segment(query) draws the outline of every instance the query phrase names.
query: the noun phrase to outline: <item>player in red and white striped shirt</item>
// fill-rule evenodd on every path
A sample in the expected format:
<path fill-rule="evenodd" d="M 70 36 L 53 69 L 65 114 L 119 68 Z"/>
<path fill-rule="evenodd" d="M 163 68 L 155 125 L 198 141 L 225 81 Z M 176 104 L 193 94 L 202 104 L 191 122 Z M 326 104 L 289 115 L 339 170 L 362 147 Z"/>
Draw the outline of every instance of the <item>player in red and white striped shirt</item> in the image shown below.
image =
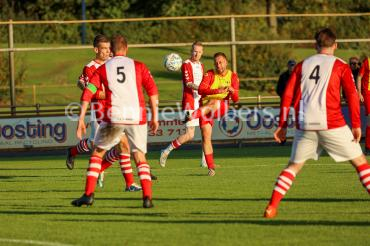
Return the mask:
<path fill-rule="evenodd" d="M 73 206 L 90 205 L 94 202 L 94 192 L 97 178 L 101 169 L 102 159 L 105 153 L 119 142 L 123 145 L 126 145 L 125 141 L 128 141 L 136 163 L 143 193 L 143 208 L 153 208 L 152 197 L 150 167 L 145 157 L 147 145 L 147 124 L 145 102 L 142 90 L 144 88 L 148 95 L 151 108 L 151 119 L 150 123 L 151 129 L 155 134 L 158 128 L 158 91 L 154 81 L 147 67 L 142 63 L 126 57 L 128 47 L 126 38 L 120 35 L 116 35 L 111 42 L 111 47 L 114 57 L 98 68 L 87 87 L 85 88 L 81 99 L 82 105 L 77 132 L 79 139 L 86 131 L 84 119 L 88 105 L 98 88 L 104 85 L 106 89 L 106 95 L 103 119 L 95 138 L 95 147 L 90 159 L 86 183 L 85 191 L 82 197 L 71 202 Z M 122 162 L 120 167 L 124 170 L 126 163 Z"/>
<path fill-rule="evenodd" d="M 365 58 L 363 61 L 361 68 L 360 68 L 357 80 L 357 86 L 360 99 L 364 104 L 367 118 L 367 122 L 365 136 L 365 152 L 368 156 L 370 153 L 370 62 L 370 58 Z"/>
<path fill-rule="evenodd" d="M 287 84 L 281 103 L 279 125 L 274 134 L 275 140 L 280 143 L 286 139 L 286 126 L 290 105 L 294 106 L 297 125 L 289 165 L 282 171 L 278 178 L 269 203 L 263 216 L 270 219 L 276 216 L 279 203 L 291 186 L 296 176 L 308 159 L 317 159 L 323 148 L 336 162 L 349 160 L 356 169 L 366 190 L 370 193 L 370 166 L 362 152 L 359 142 L 361 138 L 360 117 L 360 108 L 358 95 L 354 85 L 354 81 L 350 67 L 342 60 L 333 55 L 337 47 L 335 34 L 330 29 L 326 28 L 315 34 L 317 54 L 312 56 L 297 64 Z M 347 125 L 341 111 L 340 90 L 342 86 L 348 101 L 352 130 Z"/>
<path fill-rule="evenodd" d="M 83 139 L 75 146 L 68 149 L 66 164 L 68 169 L 74 169 L 74 159 L 78 154 L 90 152 L 94 146 L 94 140 L 95 136 L 103 117 L 103 111 L 105 103 L 105 87 L 103 86 L 98 89 L 91 101 L 91 112 L 90 123 L 91 133 L 89 137 Z M 78 87 L 84 89 L 88 84 L 96 70 L 109 59 L 110 53 L 110 41 L 106 36 L 99 34 L 94 39 L 93 43 L 94 51 L 96 55 L 95 59 L 85 66 L 78 82 Z M 120 162 L 130 163 L 129 153 L 127 152 L 128 148 L 127 146 L 113 147 L 106 155 L 103 161 L 101 171 L 98 180 L 98 185 L 103 188 L 104 170 L 111 166 L 115 161 L 120 160 Z M 126 184 L 125 191 L 140 191 L 141 187 L 134 183 L 134 177 L 132 172 L 131 163 L 129 167 L 127 163 L 125 170 L 121 170 Z"/>
<path fill-rule="evenodd" d="M 198 92 L 198 89 L 203 77 L 204 71 L 204 65 L 200 62 L 203 52 L 203 46 L 201 42 L 197 41 L 192 44 L 191 55 L 189 59 L 185 60 L 181 67 L 183 87 L 182 109 L 186 115 L 187 112 L 191 113 L 195 110 L 199 108 L 199 101 L 201 97 Z M 163 167 L 165 167 L 167 158 L 172 150 L 177 149 L 182 145 L 187 142 L 194 138 L 195 131 L 195 127 L 199 125 L 199 119 L 195 119 L 186 123 L 186 132 L 175 139 L 164 149 L 161 152 L 159 164 Z M 202 159 L 202 166 L 206 167 L 205 158 L 203 152 Z"/>

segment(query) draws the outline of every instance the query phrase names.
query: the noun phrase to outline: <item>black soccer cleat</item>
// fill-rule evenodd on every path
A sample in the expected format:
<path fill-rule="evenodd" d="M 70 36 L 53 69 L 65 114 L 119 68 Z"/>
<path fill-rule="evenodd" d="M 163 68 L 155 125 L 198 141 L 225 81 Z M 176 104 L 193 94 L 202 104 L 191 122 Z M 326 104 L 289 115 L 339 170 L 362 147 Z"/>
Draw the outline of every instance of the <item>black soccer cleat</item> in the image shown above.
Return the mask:
<path fill-rule="evenodd" d="M 151 199 L 149 197 L 145 197 L 143 200 L 143 208 L 150 208 L 154 207 L 154 206 Z"/>
<path fill-rule="evenodd" d="M 66 165 L 69 170 L 72 170 L 74 167 L 74 159 L 75 157 L 71 155 L 71 149 L 73 148 L 68 148 L 67 153 Z"/>
<path fill-rule="evenodd" d="M 157 180 L 159 178 L 151 173 L 150 176 L 151 174 L 151 180 Z"/>
<path fill-rule="evenodd" d="M 88 196 L 84 194 L 78 199 L 72 201 L 71 203 L 73 206 L 80 207 L 83 205 L 89 206 L 93 206 L 92 205 L 94 201 L 94 193 L 93 193 L 89 196 Z"/>

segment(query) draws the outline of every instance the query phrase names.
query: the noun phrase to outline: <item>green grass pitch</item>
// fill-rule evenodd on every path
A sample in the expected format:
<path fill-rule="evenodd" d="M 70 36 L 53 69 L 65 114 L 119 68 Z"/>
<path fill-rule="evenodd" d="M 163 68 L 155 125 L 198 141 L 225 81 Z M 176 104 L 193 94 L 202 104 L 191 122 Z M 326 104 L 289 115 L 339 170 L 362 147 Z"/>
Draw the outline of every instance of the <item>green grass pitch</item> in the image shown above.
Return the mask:
<path fill-rule="evenodd" d="M 165 169 L 158 166 L 159 151 L 150 152 L 148 156 L 153 172 L 160 178 L 153 183 L 154 203 L 155 207 L 151 209 L 142 209 L 141 193 L 133 193 L 123 192 L 123 179 L 117 164 L 107 171 L 105 187 L 95 192 L 96 201 L 92 207 L 75 208 L 70 205 L 71 200 L 79 197 L 83 193 L 87 160 L 87 156 L 78 157 L 76 167 L 73 171 L 66 170 L 64 156 L 41 156 L 25 157 L 20 154 L 10 158 L 0 157 L 0 245 L 106 245 L 349 245 L 369 245 L 370 211 L 369 196 L 361 185 L 354 169 L 347 163 L 336 163 L 326 155 L 318 161 L 309 161 L 297 178 L 291 189 L 281 204 L 278 217 L 272 220 L 262 218 L 263 211 L 270 197 L 275 180 L 287 161 L 291 147 L 267 146 L 263 147 L 251 147 L 215 149 L 215 161 L 221 166 L 214 177 L 206 176 L 207 170 L 199 167 L 201 154 L 200 150 L 179 150 L 172 152 Z"/>

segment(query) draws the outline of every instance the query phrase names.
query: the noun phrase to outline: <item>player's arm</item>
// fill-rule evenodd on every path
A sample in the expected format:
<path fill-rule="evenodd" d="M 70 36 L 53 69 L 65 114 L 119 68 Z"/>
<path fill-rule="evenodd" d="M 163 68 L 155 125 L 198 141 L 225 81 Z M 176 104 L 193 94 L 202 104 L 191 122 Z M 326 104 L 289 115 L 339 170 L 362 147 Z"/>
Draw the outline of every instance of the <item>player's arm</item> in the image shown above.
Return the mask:
<path fill-rule="evenodd" d="M 231 98 L 234 103 L 238 103 L 239 99 L 239 79 L 237 75 L 238 74 L 233 73 L 232 75 L 231 82 L 231 86 L 227 89 L 229 90 L 229 94 Z"/>
<path fill-rule="evenodd" d="M 344 69 L 342 75 L 341 85 L 343 89 L 346 96 L 348 102 L 349 112 L 350 117 L 352 125 L 352 132 L 354 133 L 355 141 L 359 141 L 361 137 L 361 125 L 360 110 L 359 97 L 356 89 L 354 85 L 354 82 L 351 70 L 349 66 L 345 64 Z"/>
<path fill-rule="evenodd" d="M 183 63 L 181 67 L 182 74 L 182 78 L 183 82 L 185 85 L 187 87 L 194 90 L 198 90 L 198 86 L 190 79 L 190 76 L 189 65 L 188 65 L 185 63 Z"/>
<path fill-rule="evenodd" d="M 213 81 L 213 77 L 208 71 L 203 77 L 202 81 L 199 86 L 198 91 L 199 94 L 203 96 L 217 94 L 226 92 L 228 89 L 229 88 L 213 89 L 210 88 Z"/>
<path fill-rule="evenodd" d="M 361 102 L 365 101 L 364 100 L 364 99 L 361 92 L 362 92 L 362 79 L 364 75 L 366 66 L 367 66 L 367 64 L 365 65 L 367 59 L 365 59 L 364 62 L 363 62 L 358 74 L 357 79 L 357 83 L 356 81 L 358 95 L 360 99 Z"/>
<path fill-rule="evenodd" d="M 151 130 L 155 133 L 158 129 L 159 125 L 158 120 L 158 107 L 159 101 L 158 90 L 154 80 L 150 72 L 144 64 L 142 64 L 142 75 L 143 81 L 142 79 L 142 84 L 146 92 L 149 97 L 149 103 L 151 110 L 151 119 L 150 124 Z"/>

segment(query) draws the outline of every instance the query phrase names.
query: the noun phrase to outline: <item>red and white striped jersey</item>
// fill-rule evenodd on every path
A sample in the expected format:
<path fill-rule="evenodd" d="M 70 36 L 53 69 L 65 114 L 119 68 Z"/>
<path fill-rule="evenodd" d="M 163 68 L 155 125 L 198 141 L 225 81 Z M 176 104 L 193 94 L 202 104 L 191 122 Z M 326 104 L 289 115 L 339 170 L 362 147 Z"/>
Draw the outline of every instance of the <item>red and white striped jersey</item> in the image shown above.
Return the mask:
<path fill-rule="evenodd" d="M 193 83 L 199 86 L 202 80 L 204 71 L 204 66 L 202 63 L 198 62 L 193 62 L 189 59 L 188 59 L 183 62 L 181 69 L 182 73 L 183 88 L 182 109 L 185 110 L 195 110 L 200 107 L 199 106 L 199 101 L 201 97 L 198 92 L 198 91 L 187 87 L 186 84 L 189 83 Z"/>
<path fill-rule="evenodd" d="M 119 124 L 146 124 L 146 113 L 145 100 L 142 88 L 144 88 L 148 96 L 157 95 L 158 91 L 155 83 L 150 73 L 145 64 L 123 56 L 115 56 L 97 69 L 90 82 L 93 85 L 97 88 L 101 88 L 103 84 L 106 89 L 106 95 L 104 111 L 104 121 Z M 94 93 L 89 87 L 84 90 L 82 101 L 89 101 Z"/>
<path fill-rule="evenodd" d="M 341 110 L 341 104 L 340 89 L 343 88 L 349 105 L 350 117 L 353 129 L 360 127 L 360 108 L 358 95 L 355 86 L 354 81 L 350 67 L 342 60 L 332 55 L 320 54 L 316 54 L 306 59 L 302 62 L 296 65 L 290 77 L 283 95 L 280 110 L 280 117 L 279 126 L 285 128 L 290 106 L 293 105 L 295 112 L 297 128 L 303 130 L 323 130 L 337 128 L 346 125 L 344 117 Z"/>
<path fill-rule="evenodd" d="M 97 63 L 95 60 L 93 60 L 85 66 L 82 73 L 83 77 L 88 79 L 89 80 L 87 81 L 88 84 L 92 77 L 95 72 L 102 64 Z M 91 106 L 95 113 L 96 120 L 97 119 L 102 119 L 103 117 L 103 112 L 104 104 L 105 100 L 99 99 L 98 99 L 95 97 L 93 97 Z M 103 85 L 102 87 L 98 89 L 96 94 L 94 95 L 100 95 L 98 94 L 102 91 L 105 92 L 105 89 Z"/>
<path fill-rule="evenodd" d="M 359 71 L 359 75 L 362 76 L 361 85 L 361 90 L 362 94 L 370 94 L 370 61 L 369 63 L 370 58 L 365 58 Z"/>

